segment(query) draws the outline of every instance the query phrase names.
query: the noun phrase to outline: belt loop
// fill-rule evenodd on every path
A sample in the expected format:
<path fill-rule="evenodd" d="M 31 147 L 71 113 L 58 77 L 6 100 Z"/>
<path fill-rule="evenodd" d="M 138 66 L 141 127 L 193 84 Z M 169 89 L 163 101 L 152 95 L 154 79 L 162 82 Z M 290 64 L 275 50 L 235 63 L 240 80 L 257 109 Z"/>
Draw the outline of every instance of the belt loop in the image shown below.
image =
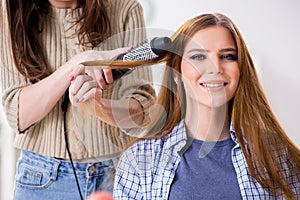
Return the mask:
<path fill-rule="evenodd" d="M 61 163 L 61 161 L 57 159 L 54 158 L 53 161 L 54 161 L 53 166 L 53 173 L 51 177 L 53 180 L 56 180 L 58 175 L 59 167 Z"/>

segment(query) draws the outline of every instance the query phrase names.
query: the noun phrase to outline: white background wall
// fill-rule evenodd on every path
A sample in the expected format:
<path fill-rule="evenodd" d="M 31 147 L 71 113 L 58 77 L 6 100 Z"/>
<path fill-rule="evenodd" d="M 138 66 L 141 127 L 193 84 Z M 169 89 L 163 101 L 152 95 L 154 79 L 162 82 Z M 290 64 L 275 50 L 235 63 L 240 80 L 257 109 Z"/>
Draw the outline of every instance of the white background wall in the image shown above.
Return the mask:
<path fill-rule="evenodd" d="M 140 0 L 144 8 L 146 18 L 148 27 L 158 29 L 175 31 L 178 27 L 188 19 L 200 14 L 208 12 L 219 12 L 224 14 L 231 18 L 239 28 L 252 54 L 261 78 L 262 83 L 274 112 L 292 140 L 300 147 L 300 68 L 300 1 L 296 0 L 249 0 L 245 1 L 237 0 Z M 150 11 L 153 14 L 149 15 Z"/>

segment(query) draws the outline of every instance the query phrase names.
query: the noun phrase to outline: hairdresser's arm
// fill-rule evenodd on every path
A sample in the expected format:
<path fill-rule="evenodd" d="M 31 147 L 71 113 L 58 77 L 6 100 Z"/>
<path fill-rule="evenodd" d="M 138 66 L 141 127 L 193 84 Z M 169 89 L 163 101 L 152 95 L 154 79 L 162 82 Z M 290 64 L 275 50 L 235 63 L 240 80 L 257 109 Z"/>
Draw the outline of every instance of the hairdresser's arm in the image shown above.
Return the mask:
<path fill-rule="evenodd" d="M 70 83 L 69 76 L 72 70 L 72 65 L 65 64 L 51 75 L 36 83 L 23 88 L 20 93 L 19 98 L 19 112 L 18 123 L 19 131 L 22 132 L 28 128 L 35 123 L 39 121 L 46 116 L 62 96 L 68 87 Z"/>
<path fill-rule="evenodd" d="M 86 74 L 84 66 L 80 65 L 71 73 L 75 75 L 75 80 L 71 82 L 69 97 L 71 103 L 75 106 L 80 106 L 84 112 L 95 115 L 100 119 L 108 124 L 122 128 L 129 128 L 136 127 L 142 124 L 144 115 L 142 107 L 139 101 L 133 98 L 125 98 L 117 100 L 107 99 L 101 98 L 102 92 L 96 80 L 90 75 Z"/>
<path fill-rule="evenodd" d="M 51 75 L 36 83 L 23 88 L 20 93 L 19 98 L 19 112 L 18 127 L 20 132 L 25 130 L 35 123 L 39 121 L 47 115 L 63 95 L 70 84 L 70 79 L 72 79 L 72 73 L 74 66 L 78 66 L 82 62 L 92 58 L 95 59 L 109 59 L 127 51 L 129 48 L 121 48 L 111 51 L 86 51 L 76 55 L 71 59 L 63 65 Z"/>
<path fill-rule="evenodd" d="M 139 126 L 142 124 L 144 115 L 143 110 L 140 104 L 137 100 L 133 98 L 132 98 L 127 99 L 114 100 L 108 99 L 102 99 L 99 101 L 95 100 L 95 108 L 96 116 L 107 123 L 112 125 L 118 127 L 125 129 Z"/>

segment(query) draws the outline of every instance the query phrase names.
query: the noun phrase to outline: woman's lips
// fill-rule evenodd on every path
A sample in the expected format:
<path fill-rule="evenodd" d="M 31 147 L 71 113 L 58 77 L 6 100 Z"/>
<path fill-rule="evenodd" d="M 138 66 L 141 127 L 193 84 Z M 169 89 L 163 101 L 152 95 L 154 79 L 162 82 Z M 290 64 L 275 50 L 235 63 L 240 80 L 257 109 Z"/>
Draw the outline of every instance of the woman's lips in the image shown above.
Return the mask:
<path fill-rule="evenodd" d="M 200 83 L 200 85 L 206 88 L 217 88 L 226 86 L 228 83 L 229 82 L 225 82 L 224 81 L 220 82 L 204 82 Z"/>

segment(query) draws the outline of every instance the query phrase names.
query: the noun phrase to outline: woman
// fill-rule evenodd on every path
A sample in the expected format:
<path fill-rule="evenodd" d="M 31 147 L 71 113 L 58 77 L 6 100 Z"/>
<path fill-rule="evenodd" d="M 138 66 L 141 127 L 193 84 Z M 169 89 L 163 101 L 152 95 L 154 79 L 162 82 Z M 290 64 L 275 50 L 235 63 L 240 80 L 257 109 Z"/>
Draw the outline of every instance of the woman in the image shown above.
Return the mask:
<path fill-rule="evenodd" d="M 241 34 L 231 20 L 222 14 L 204 14 L 189 20 L 179 28 L 172 38 L 173 42 L 170 53 L 160 60 L 165 61 L 167 66 L 161 89 L 158 96 L 157 103 L 162 109 L 153 114 L 158 120 L 149 132 L 156 137 L 146 138 L 136 142 L 125 151 L 121 157 L 117 168 L 114 189 L 114 199 L 235 199 L 300 199 L 300 151 L 292 142 L 281 127 L 273 114 L 258 80 L 252 60 Z"/>
<path fill-rule="evenodd" d="M 66 92 L 74 78 L 70 76 L 71 72 L 81 63 L 87 60 L 100 59 L 113 59 L 118 55 L 126 52 L 130 48 L 115 48 L 133 46 L 145 40 L 146 36 L 141 5 L 135 0 L 71 0 L 67 1 L 57 0 L 41 1 L 37 0 L 1 1 L 1 14 L 0 18 L 2 30 L 0 34 L 1 46 L 0 60 L 1 66 L 1 79 L 3 95 L 2 99 L 7 119 L 12 129 L 16 133 L 15 146 L 22 150 L 18 165 L 15 186 L 14 199 L 72 199 L 85 198 L 94 191 L 105 189 L 112 192 L 114 165 L 123 148 L 134 138 L 124 134 L 124 130 L 108 124 L 96 117 L 90 117 L 80 121 L 76 120 L 79 114 L 76 107 L 68 106 L 68 96 Z M 108 100 L 126 102 L 127 107 L 120 108 L 132 114 L 141 113 L 136 117 L 138 123 L 143 123 L 143 119 L 147 120 L 147 108 L 153 101 L 154 91 L 147 81 L 152 76 L 145 68 L 137 73 L 132 73 L 131 77 L 113 80 L 111 70 L 104 70 L 104 76 L 97 76 L 98 87 L 103 90 L 102 98 Z M 134 135 L 135 126 L 126 127 L 130 134 Z"/>

